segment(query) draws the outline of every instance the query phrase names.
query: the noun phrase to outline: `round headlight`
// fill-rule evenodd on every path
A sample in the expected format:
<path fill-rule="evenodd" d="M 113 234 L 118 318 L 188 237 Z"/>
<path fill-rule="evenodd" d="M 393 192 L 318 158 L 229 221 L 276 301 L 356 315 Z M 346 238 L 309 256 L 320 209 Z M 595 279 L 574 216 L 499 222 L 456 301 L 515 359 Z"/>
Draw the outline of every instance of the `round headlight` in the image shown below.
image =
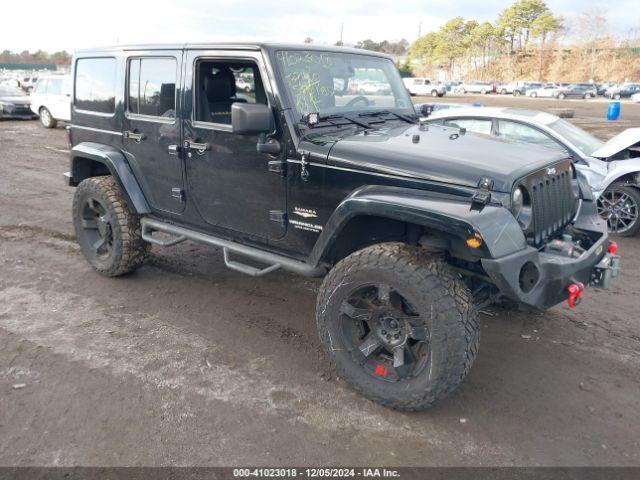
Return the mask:
<path fill-rule="evenodd" d="M 511 212 L 519 223 L 522 228 L 526 230 L 530 227 L 532 218 L 532 209 L 530 196 L 525 188 L 520 186 L 513 191 L 511 202 Z"/>
<path fill-rule="evenodd" d="M 522 187 L 517 187 L 514 191 L 512 195 L 511 210 L 513 215 L 518 219 L 522 211 L 524 204 L 524 193 Z"/>

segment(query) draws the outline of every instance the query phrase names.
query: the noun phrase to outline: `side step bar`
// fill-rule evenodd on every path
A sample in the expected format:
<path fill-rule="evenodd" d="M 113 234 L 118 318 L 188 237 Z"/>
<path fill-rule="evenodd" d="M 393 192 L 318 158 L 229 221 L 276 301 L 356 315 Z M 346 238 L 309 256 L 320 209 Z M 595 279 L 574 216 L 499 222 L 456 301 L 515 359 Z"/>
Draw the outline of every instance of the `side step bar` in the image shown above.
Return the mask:
<path fill-rule="evenodd" d="M 262 276 L 275 271 L 281 268 L 298 274 L 310 277 L 320 277 L 326 273 L 326 269 L 322 267 L 317 267 L 273 253 L 188 229 L 149 218 L 141 218 L 142 239 L 150 243 L 165 247 L 175 245 L 186 240 L 190 240 L 201 243 L 222 248 L 225 264 L 229 268 L 254 277 Z M 267 267 L 261 269 L 230 259 L 230 253 L 234 253 L 268 265 Z M 163 240 L 153 236 L 154 231 L 166 233 L 176 237 L 168 240 Z"/>

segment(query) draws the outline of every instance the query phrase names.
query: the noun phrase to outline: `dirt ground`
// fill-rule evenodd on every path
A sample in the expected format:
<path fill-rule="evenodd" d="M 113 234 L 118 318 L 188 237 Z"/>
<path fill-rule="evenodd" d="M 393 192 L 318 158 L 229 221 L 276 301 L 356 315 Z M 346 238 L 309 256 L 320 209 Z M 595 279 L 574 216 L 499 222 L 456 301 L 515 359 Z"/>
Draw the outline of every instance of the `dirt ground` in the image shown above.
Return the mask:
<path fill-rule="evenodd" d="M 299 465 L 563 465 L 640 465 L 640 322 L 639 318 L 640 238 L 619 240 L 624 270 L 610 292 L 589 290 L 582 305 L 570 312 L 564 304 L 538 315 L 493 309 L 483 314 L 480 356 L 464 384 L 444 402 L 428 412 L 407 414 L 384 409 L 351 392 L 331 371 L 320 350 L 314 323 L 314 305 L 317 283 L 281 272 L 258 280 L 225 269 L 220 251 L 191 244 L 154 251 L 151 263 L 127 278 L 107 279 L 93 272 L 74 243 L 70 212 L 73 190 L 62 185 L 68 159 L 64 129 L 44 130 L 37 121 L 0 121 L 0 465 Z M 624 104 L 620 122 L 604 122 L 605 101 L 564 101 L 488 96 L 441 99 L 546 108 L 561 105 L 576 108 L 575 122 L 605 138 L 640 122 L 640 105 Z"/>

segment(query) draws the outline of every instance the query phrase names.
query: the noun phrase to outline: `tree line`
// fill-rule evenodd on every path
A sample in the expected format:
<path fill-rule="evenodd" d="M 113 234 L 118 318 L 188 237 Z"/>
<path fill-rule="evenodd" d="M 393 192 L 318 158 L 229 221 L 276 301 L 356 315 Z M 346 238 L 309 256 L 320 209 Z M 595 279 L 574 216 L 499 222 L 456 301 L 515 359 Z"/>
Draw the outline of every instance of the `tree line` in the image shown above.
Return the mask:
<path fill-rule="evenodd" d="M 422 36 L 409 46 L 407 66 L 424 73 L 440 70 L 446 70 L 450 77 L 460 76 L 482 80 L 550 79 L 579 80 L 619 80 L 640 75 L 640 59 L 631 47 L 638 42 L 637 30 L 634 39 L 617 42 L 610 32 L 603 12 L 594 9 L 584 12 L 575 20 L 568 20 L 554 14 L 543 0 L 518 0 L 501 12 L 495 22 L 479 22 L 458 17 L 451 19 L 435 31 Z"/>
<path fill-rule="evenodd" d="M 8 50 L 5 50 L 0 53 L 0 63 L 9 64 L 36 64 L 41 65 L 45 64 L 66 65 L 70 65 L 71 61 L 71 55 L 66 51 L 58 51 L 53 53 L 49 53 L 41 50 L 31 53 L 26 50 L 19 53 L 14 53 Z"/>

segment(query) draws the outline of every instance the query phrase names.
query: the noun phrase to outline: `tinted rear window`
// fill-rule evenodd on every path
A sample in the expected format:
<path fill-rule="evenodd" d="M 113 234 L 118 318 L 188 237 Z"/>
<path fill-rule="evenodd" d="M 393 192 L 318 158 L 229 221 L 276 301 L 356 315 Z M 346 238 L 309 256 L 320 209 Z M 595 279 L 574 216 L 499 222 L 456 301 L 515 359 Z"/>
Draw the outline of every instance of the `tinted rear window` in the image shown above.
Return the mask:
<path fill-rule="evenodd" d="M 76 64 L 75 89 L 75 93 L 74 104 L 77 109 L 105 113 L 113 113 L 115 109 L 116 67 L 116 62 L 115 58 L 84 58 L 78 60 Z"/>
<path fill-rule="evenodd" d="M 128 111 L 135 114 L 150 116 L 167 117 L 171 118 L 175 117 L 175 89 L 177 73 L 177 61 L 173 58 L 140 58 L 129 61 Z"/>

